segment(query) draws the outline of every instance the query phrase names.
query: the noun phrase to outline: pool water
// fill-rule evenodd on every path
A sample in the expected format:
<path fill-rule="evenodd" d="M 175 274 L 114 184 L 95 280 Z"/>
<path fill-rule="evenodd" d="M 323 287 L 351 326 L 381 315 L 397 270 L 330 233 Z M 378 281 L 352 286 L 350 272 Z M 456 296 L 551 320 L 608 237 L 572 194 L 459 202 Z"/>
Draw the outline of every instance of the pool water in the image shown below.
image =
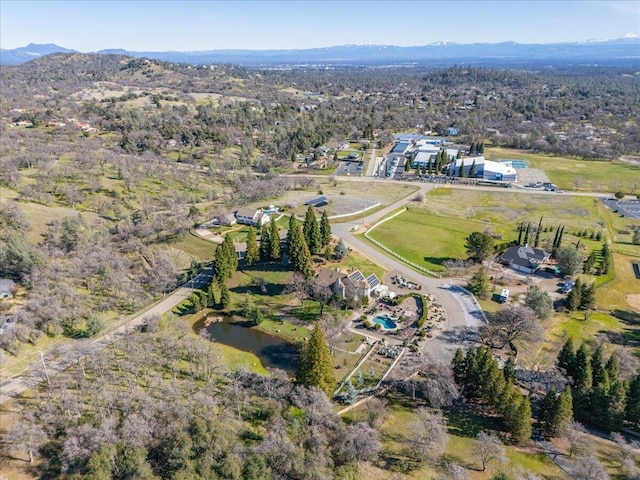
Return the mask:
<path fill-rule="evenodd" d="M 397 324 L 390 318 L 386 316 L 376 316 L 373 320 L 374 323 L 382 325 L 383 330 L 384 329 L 389 330 L 397 328 Z"/>

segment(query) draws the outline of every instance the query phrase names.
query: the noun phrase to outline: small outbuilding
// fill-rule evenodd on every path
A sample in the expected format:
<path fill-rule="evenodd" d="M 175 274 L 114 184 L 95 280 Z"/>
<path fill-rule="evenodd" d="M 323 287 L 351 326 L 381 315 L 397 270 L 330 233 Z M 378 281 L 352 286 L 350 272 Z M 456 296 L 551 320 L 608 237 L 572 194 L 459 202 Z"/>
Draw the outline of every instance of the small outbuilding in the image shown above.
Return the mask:
<path fill-rule="evenodd" d="M 303 205 L 315 207 L 317 208 L 328 205 L 329 202 L 325 196 L 321 196 L 314 199 L 308 201 Z"/>

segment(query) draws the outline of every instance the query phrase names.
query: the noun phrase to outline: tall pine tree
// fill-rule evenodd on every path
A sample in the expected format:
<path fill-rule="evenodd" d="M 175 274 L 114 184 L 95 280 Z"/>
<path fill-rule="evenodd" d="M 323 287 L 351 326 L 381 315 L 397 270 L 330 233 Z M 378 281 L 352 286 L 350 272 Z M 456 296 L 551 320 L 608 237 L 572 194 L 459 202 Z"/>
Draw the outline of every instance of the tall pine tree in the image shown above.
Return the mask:
<path fill-rule="evenodd" d="M 258 246 L 257 241 L 256 231 L 254 227 L 250 226 L 246 242 L 246 253 L 245 260 L 248 265 L 254 265 L 258 263 L 260 259 L 260 254 Z"/>
<path fill-rule="evenodd" d="M 565 343 L 560 351 L 558 355 L 558 360 L 557 365 L 560 369 L 565 371 L 567 376 L 571 377 L 575 376 L 575 365 L 576 359 L 573 340 L 570 337 Z"/>
<path fill-rule="evenodd" d="M 298 272 L 302 273 L 305 278 L 311 278 L 313 274 L 312 265 L 312 259 L 299 222 L 292 216 L 290 222 L 290 228 L 288 234 L 288 250 L 289 260 L 292 270 Z"/>
<path fill-rule="evenodd" d="M 321 244 L 323 248 L 330 244 L 331 240 L 331 227 L 329 221 L 327 210 L 325 209 L 323 212 L 320 223 L 320 232 Z"/>
<path fill-rule="evenodd" d="M 279 229 L 274 218 L 270 223 L 270 230 L 269 237 L 270 241 L 269 246 L 269 256 L 270 260 L 275 261 L 279 261 L 281 256 L 280 247 L 280 242 Z"/>
<path fill-rule="evenodd" d="M 542 218 L 544 217 L 541 217 L 537 228 L 535 237 L 534 242 L 534 247 L 537 248 L 538 248 L 540 239 L 540 235 L 542 231 Z"/>
<path fill-rule="evenodd" d="M 320 231 L 316 217 L 312 207 L 310 205 L 307 210 L 303 226 L 303 231 L 305 240 L 309 249 L 310 253 L 315 255 L 319 253 L 322 245 Z"/>
<path fill-rule="evenodd" d="M 335 381 L 332 361 L 328 345 L 323 330 L 319 321 L 317 321 L 310 338 L 307 342 L 303 344 L 301 349 L 296 377 L 298 383 L 310 387 L 318 387 L 330 396 L 335 388 Z"/>
<path fill-rule="evenodd" d="M 259 254 L 262 262 L 266 262 L 270 261 L 270 256 L 271 242 L 269 228 L 268 230 L 264 225 L 261 230 L 260 249 Z"/>
<path fill-rule="evenodd" d="M 470 168 L 469 173 L 469 178 L 475 178 L 477 174 L 476 160 L 474 159 Z"/>

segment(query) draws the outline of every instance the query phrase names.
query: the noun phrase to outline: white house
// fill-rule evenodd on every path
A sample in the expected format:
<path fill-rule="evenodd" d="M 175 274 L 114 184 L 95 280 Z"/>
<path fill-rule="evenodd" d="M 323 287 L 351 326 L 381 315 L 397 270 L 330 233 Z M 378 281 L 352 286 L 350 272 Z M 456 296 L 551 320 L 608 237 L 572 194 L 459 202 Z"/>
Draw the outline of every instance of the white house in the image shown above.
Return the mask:
<path fill-rule="evenodd" d="M 261 209 L 250 208 L 248 207 L 244 207 L 237 210 L 234 215 L 236 219 L 237 223 L 242 224 L 256 226 L 262 226 L 270 221 L 270 215 L 266 213 Z"/>

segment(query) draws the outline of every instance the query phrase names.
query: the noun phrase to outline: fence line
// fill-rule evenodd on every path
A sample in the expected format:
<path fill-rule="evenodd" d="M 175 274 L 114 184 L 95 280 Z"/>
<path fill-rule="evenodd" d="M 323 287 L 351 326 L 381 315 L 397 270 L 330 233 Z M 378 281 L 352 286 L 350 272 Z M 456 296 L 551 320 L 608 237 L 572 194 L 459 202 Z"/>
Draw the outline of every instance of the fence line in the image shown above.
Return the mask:
<path fill-rule="evenodd" d="M 369 233 L 375 228 L 381 224 L 403 213 L 408 209 L 405 208 L 392 215 L 380 221 L 367 230 L 364 235 L 367 239 L 386 252 L 399 259 L 405 263 L 422 272 L 430 275 L 436 278 L 441 278 L 441 275 L 436 272 L 432 271 L 405 258 L 376 240 L 370 237 Z"/>
<path fill-rule="evenodd" d="M 352 369 L 342 380 L 333 394 L 335 397 L 337 394 L 350 379 L 371 354 L 378 345 L 378 341 L 375 341 L 372 345 L 370 349 L 363 354 L 356 363 Z"/>
<path fill-rule="evenodd" d="M 379 203 L 374 204 L 363 209 L 358 211 L 344 214 L 333 215 L 328 217 L 330 220 L 333 219 L 343 218 L 353 216 L 359 215 L 369 210 L 377 207 L 381 205 L 380 201 Z"/>

